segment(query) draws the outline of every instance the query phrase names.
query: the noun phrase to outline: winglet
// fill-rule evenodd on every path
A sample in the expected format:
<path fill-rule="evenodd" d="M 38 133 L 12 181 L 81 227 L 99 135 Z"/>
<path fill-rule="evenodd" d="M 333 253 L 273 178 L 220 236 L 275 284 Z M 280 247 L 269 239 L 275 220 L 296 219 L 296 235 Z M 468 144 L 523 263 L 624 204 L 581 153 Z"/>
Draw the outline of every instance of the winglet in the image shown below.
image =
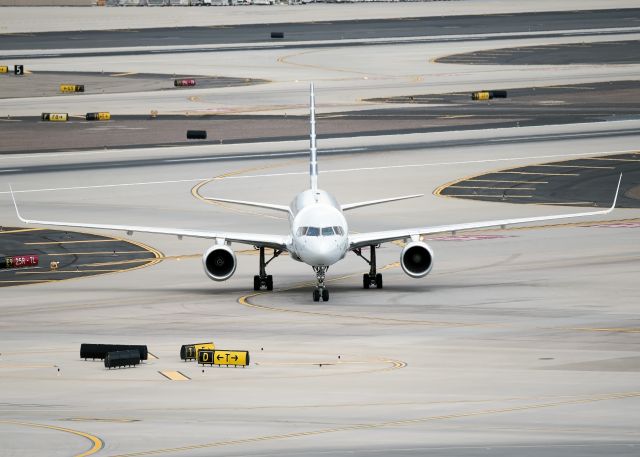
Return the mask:
<path fill-rule="evenodd" d="M 24 223 L 28 223 L 28 220 L 25 219 L 20 215 L 18 207 L 13 190 L 11 184 L 9 184 L 10 191 L 13 202 L 16 212 L 16 214 L 19 220 Z"/>
<path fill-rule="evenodd" d="M 622 173 L 620 173 L 619 180 L 615 194 L 612 205 L 611 206 L 609 210 L 610 211 L 612 211 L 616 206 L 617 201 L 619 193 L 620 187 L 621 187 Z"/>

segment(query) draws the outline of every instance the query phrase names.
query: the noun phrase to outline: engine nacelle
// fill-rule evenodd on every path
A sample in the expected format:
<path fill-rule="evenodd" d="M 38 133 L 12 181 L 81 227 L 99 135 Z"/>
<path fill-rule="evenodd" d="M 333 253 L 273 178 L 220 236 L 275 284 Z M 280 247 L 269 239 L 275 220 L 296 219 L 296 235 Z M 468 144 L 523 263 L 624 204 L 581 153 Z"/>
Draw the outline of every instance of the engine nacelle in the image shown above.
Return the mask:
<path fill-rule="evenodd" d="M 217 281 L 224 281 L 230 278 L 235 272 L 237 264 L 235 255 L 232 249 L 226 245 L 215 245 L 207 250 L 203 256 L 203 264 L 205 272 L 210 279 Z"/>
<path fill-rule="evenodd" d="M 401 252 L 400 260 L 401 266 L 404 272 L 411 277 L 416 278 L 420 278 L 426 276 L 431 270 L 433 266 L 433 252 L 431 249 L 425 242 L 415 241 L 407 244 Z"/>

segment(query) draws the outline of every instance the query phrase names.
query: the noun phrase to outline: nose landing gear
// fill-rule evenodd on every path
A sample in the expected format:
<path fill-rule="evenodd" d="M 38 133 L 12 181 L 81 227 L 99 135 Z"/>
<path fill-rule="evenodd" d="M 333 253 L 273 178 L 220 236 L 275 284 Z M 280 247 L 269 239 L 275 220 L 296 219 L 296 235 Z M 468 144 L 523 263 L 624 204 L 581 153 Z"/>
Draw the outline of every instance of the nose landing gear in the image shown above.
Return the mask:
<path fill-rule="evenodd" d="M 273 290 L 273 275 L 266 275 L 266 266 L 274 259 L 280 255 L 283 252 L 279 250 L 274 250 L 272 257 L 267 261 L 265 261 L 265 248 L 260 246 L 259 263 L 259 275 L 254 275 L 254 291 L 258 291 L 264 288 L 269 291 Z"/>
<path fill-rule="evenodd" d="M 381 273 L 377 273 L 376 268 L 376 249 L 378 246 L 374 245 L 370 245 L 370 259 L 365 258 L 362 254 L 361 248 L 354 249 L 353 252 L 367 262 L 370 266 L 370 272 L 363 274 L 363 289 L 369 289 L 372 285 L 379 289 L 383 289 L 383 282 Z"/>
<path fill-rule="evenodd" d="M 324 284 L 326 272 L 328 269 L 328 267 L 319 266 L 321 267 L 313 267 L 314 272 L 316 273 L 317 283 L 316 287 L 313 292 L 313 302 L 319 302 L 321 297 L 324 303 L 325 302 L 329 301 L 329 293 L 328 289 L 326 289 Z"/>

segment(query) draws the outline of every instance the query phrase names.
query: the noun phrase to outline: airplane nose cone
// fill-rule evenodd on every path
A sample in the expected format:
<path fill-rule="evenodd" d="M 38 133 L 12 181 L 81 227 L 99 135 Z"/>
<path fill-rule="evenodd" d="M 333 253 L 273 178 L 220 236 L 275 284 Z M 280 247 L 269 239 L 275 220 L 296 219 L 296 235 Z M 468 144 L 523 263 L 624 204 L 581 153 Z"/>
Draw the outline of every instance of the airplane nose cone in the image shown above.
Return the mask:
<path fill-rule="evenodd" d="M 304 254 L 301 257 L 305 263 L 315 266 L 329 266 L 336 262 L 340 259 L 340 255 L 339 250 L 334 243 L 322 242 L 318 240 L 318 242 L 307 243 Z"/>

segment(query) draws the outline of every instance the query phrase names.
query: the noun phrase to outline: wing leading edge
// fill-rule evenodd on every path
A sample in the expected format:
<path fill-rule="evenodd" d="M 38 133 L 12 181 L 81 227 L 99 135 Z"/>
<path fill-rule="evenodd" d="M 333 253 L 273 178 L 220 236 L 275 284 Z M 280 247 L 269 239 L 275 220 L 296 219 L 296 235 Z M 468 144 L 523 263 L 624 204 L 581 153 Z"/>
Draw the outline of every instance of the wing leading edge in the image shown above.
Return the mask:
<path fill-rule="evenodd" d="M 99 224 L 76 222 L 52 221 L 37 220 L 23 218 L 20 212 L 12 189 L 10 185 L 10 191 L 18 219 L 24 223 L 51 226 L 71 227 L 106 230 L 123 231 L 128 233 L 139 232 L 158 234 L 173 235 L 180 237 L 190 237 L 221 240 L 238 243 L 252 245 L 260 247 L 262 246 L 280 250 L 287 250 L 288 237 L 277 235 L 245 233 L 205 231 L 188 229 L 153 227 L 105 224 Z"/>
<path fill-rule="evenodd" d="M 531 217 L 484 221 L 427 227 L 423 227 L 375 232 L 363 233 L 350 235 L 349 240 L 351 249 L 398 240 L 412 238 L 416 239 L 421 236 L 441 233 L 493 227 L 536 222 L 600 215 L 604 215 L 612 212 L 616 205 L 621 183 L 622 173 L 620 175 L 612 206 L 606 209 L 594 211 L 544 216 Z"/>

